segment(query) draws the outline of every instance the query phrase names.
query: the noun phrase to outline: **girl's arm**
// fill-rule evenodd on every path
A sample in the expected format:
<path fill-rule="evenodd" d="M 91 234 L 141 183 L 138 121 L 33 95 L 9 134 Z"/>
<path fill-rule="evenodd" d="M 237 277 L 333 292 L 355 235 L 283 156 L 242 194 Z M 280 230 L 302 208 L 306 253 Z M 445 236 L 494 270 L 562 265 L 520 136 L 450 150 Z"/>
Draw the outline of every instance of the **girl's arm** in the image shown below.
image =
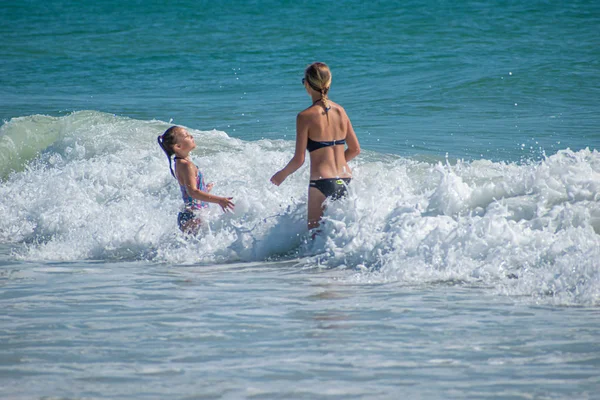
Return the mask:
<path fill-rule="evenodd" d="M 278 186 L 290 175 L 300 168 L 304 163 L 308 137 L 308 119 L 300 113 L 297 117 L 296 124 L 296 128 L 297 132 L 296 137 L 296 141 L 295 154 L 285 167 L 272 176 L 271 181 L 274 184 Z"/>
<path fill-rule="evenodd" d="M 347 131 L 346 140 L 347 148 L 344 154 L 347 162 L 348 162 L 360 154 L 360 146 L 358 140 L 351 123 L 349 119 L 346 114 L 347 122 Z"/>
<path fill-rule="evenodd" d="M 228 208 L 233 210 L 234 205 L 231 201 L 232 197 L 224 197 L 213 195 L 198 189 L 196 181 L 197 169 L 192 163 L 186 160 L 181 160 L 178 164 L 177 171 L 178 180 L 181 185 L 185 186 L 188 195 L 197 200 L 213 203 L 216 203 L 220 205 L 225 212 Z"/>

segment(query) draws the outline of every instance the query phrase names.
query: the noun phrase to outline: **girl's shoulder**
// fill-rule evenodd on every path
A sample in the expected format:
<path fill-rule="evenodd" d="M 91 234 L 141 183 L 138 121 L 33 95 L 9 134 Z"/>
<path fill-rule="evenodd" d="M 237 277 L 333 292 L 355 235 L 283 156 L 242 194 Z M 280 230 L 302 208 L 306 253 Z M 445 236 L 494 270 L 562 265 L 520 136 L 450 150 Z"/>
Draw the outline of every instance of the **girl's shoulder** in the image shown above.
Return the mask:
<path fill-rule="evenodd" d="M 198 170 L 198 167 L 189 159 L 184 159 L 179 158 L 175 159 L 175 170 L 178 171 L 190 171 L 190 170 L 194 171 L 194 172 Z"/>
<path fill-rule="evenodd" d="M 175 175 L 179 185 L 184 186 L 189 185 L 191 181 L 195 179 L 194 177 L 198 175 L 199 171 L 198 167 L 190 160 L 181 159 L 177 159 L 175 165 Z"/>
<path fill-rule="evenodd" d="M 195 164 L 188 158 L 181 158 L 175 157 L 174 159 L 176 163 L 181 165 L 184 166 L 188 166 L 190 165 L 195 166 Z"/>

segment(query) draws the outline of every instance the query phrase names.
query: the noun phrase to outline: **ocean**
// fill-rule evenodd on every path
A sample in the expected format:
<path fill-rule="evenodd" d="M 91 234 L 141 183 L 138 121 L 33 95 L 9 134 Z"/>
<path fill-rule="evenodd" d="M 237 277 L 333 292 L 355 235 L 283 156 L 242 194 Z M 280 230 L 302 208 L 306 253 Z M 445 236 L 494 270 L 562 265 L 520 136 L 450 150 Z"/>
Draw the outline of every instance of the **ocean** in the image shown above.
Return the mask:
<path fill-rule="evenodd" d="M 0 399 L 600 399 L 600 3 L 593 1 L 554 2 L 478 1 L 335 2 L 285 1 L 83 1 L 79 2 L 30 0 L 3 4 L 0 27 Z M 328 204 L 321 234 L 313 240 L 306 231 L 308 162 L 277 188 L 268 179 L 293 156 L 296 114 L 311 104 L 301 82 L 305 66 L 315 61 L 327 62 L 334 76 L 329 97 L 347 109 L 363 151 L 352 163 L 353 179 L 347 198 Z M 181 196 L 155 138 L 173 123 L 187 127 L 199 147 L 191 154 L 216 194 L 232 196 L 236 211 L 224 215 L 218 206 L 210 207 L 202 234 L 187 238 L 176 228 Z"/>

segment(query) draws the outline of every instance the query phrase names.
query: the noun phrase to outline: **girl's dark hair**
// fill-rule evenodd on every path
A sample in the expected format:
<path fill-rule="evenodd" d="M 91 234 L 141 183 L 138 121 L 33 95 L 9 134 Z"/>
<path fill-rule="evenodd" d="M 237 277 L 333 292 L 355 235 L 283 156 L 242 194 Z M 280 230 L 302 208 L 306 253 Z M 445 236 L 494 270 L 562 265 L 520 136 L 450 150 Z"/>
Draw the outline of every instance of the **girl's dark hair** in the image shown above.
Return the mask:
<path fill-rule="evenodd" d="M 181 128 L 178 126 L 172 126 L 166 130 L 163 134 L 157 137 L 158 143 L 167 156 L 169 161 L 169 166 L 172 176 L 175 177 L 175 174 L 172 167 L 172 161 L 171 156 L 175 153 L 173 148 L 175 144 L 176 140 L 175 133 Z"/>

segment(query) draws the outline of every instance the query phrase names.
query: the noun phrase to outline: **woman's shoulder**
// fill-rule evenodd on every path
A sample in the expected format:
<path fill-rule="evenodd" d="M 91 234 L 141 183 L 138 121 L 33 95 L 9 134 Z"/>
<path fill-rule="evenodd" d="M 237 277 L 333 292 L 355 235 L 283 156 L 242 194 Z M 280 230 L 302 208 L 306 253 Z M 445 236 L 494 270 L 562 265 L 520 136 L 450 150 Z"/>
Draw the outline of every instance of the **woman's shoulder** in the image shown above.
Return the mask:
<path fill-rule="evenodd" d="M 346 113 L 345 109 L 339 104 L 334 102 L 330 101 L 330 106 L 332 110 L 335 110 L 345 115 Z"/>
<path fill-rule="evenodd" d="M 307 108 L 303 110 L 298 113 L 297 118 L 304 118 L 322 114 L 323 108 L 312 105 Z M 329 100 L 328 102 L 329 107 L 329 111 L 334 111 L 339 113 L 342 115 L 346 115 L 345 109 L 339 104 Z"/>
<path fill-rule="evenodd" d="M 315 109 L 313 106 L 309 106 L 309 107 L 301 111 L 297 114 L 297 117 L 300 118 L 304 117 L 309 116 L 315 113 Z"/>

